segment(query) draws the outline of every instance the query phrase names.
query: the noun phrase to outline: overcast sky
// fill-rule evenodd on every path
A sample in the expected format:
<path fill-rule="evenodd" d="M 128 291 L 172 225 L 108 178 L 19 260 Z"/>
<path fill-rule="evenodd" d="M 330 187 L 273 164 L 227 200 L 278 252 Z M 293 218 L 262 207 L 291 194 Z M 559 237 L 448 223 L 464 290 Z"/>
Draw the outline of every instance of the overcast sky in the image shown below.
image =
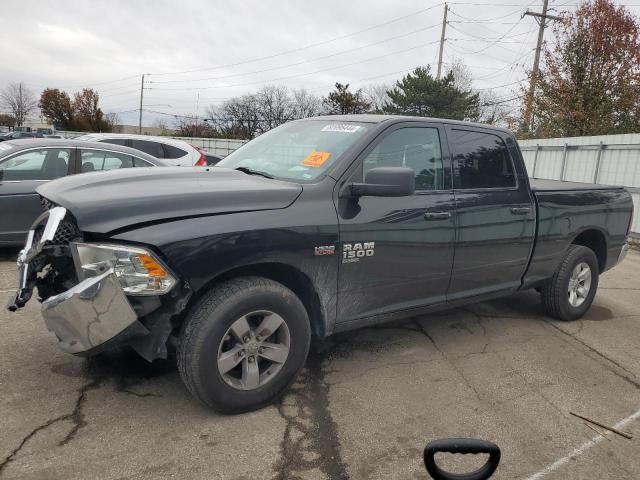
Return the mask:
<path fill-rule="evenodd" d="M 144 109 L 183 115 L 203 115 L 207 105 L 219 103 L 233 96 L 254 91 L 266 84 L 281 84 L 296 88 L 303 87 L 324 96 L 336 81 L 359 87 L 392 82 L 416 66 L 429 64 L 435 69 L 444 5 L 434 0 L 375 1 L 369 0 L 276 1 L 246 0 L 234 2 L 218 0 L 149 1 L 105 0 L 55 2 L 40 0 L 28 2 L 6 2 L 0 16 L 0 89 L 14 81 L 23 81 L 38 95 L 45 88 L 62 88 L 70 93 L 87 86 L 99 91 L 104 112 L 117 112 L 124 123 L 136 123 L 140 89 L 140 75 L 145 72 L 150 90 L 145 90 Z M 443 61 L 462 59 L 471 68 L 476 89 L 491 89 L 500 100 L 518 94 L 518 81 L 525 79 L 525 70 L 531 66 L 538 28 L 533 17 L 520 17 L 527 8 L 540 12 L 542 0 L 463 0 L 450 3 Z M 550 0 L 554 12 L 575 9 L 576 1 Z M 639 16 L 640 0 L 621 1 Z M 151 124 L 159 115 L 144 113 L 145 124 Z"/>

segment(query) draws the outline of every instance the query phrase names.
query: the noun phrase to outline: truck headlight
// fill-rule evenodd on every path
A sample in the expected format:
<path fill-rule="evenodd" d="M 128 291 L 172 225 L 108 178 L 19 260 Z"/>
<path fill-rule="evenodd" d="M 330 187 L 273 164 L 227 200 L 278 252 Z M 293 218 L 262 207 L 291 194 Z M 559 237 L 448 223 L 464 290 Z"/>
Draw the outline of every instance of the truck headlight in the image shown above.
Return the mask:
<path fill-rule="evenodd" d="M 113 269 L 125 293 L 131 295 L 159 295 L 167 293 L 175 285 L 176 280 L 167 267 L 151 252 L 142 248 L 108 244 L 70 242 L 79 276 L 83 279 L 102 273 L 109 268 Z"/>

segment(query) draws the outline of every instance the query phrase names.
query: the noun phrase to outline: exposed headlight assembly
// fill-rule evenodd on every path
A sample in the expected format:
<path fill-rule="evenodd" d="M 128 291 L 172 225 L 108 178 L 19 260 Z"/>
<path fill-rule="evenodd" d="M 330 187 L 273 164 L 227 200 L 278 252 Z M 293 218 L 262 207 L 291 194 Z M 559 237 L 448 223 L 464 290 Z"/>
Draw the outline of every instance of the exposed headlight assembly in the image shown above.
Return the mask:
<path fill-rule="evenodd" d="M 78 274 L 81 280 L 97 275 L 112 268 L 125 293 L 129 295 L 161 295 L 167 293 L 175 285 L 176 280 L 167 267 L 151 252 L 145 249 L 120 245 L 72 242 L 71 245 Z"/>

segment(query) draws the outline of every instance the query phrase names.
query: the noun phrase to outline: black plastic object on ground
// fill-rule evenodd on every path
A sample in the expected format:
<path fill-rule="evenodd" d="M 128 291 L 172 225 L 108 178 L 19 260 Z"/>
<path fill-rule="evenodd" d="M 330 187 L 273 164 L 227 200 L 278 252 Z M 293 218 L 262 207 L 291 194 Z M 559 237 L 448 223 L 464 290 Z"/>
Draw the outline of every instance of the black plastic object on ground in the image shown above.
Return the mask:
<path fill-rule="evenodd" d="M 485 480 L 490 478 L 496 470 L 499 463 L 501 454 L 498 446 L 491 442 L 482 440 L 466 438 L 451 438 L 431 441 L 424 449 L 424 463 L 427 471 L 434 480 Z M 435 454 L 439 452 L 458 454 L 488 454 L 489 458 L 485 464 L 480 468 L 472 472 L 460 474 L 447 472 L 438 467 L 435 460 Z"/>

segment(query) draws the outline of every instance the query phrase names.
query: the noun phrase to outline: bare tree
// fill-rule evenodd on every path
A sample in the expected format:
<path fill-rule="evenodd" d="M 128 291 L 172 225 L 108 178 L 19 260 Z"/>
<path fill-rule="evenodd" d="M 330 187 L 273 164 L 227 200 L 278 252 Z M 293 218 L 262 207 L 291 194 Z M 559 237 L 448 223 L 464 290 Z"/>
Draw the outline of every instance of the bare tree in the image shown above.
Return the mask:
<path fill-rule="evenodd" d="M 292 114 L 293 118 L 306 118 L 316 116 L 320 113 L 322 106 L 322 101 L 320 97 L 312 94 L 304 88 L 292 90 Z"/>
<path fill-rule="evenodd" d="M 382 113 L 384 108 L 386 104 L 390 102 L 390 99 L 387 92 L 391 90 L 391 86 L 384 84 L 372 84 L 364 87 L 363 90 L 368 99 L 371 104 L 371 111 L 374 113 Z"/>
<path fill-rule="evenodd" d="M 114 132 L 116 132 L 117 129 L 120 124 L 120 118 L 117 113 L 113 112 L 105 114 L 105 121 L 108 126 L 109 131 Z"/>
<path fill-rule="evenodd" d="M 215 130 L 218 136 L 229 138 L 250 139 L 260 133 L 261 112 L 258 100 L 256 94 L 247 94 L 240 97 L 235 97 L 228 100 L 220 106 L 210 105 L 206 111 L 208 116 L 207 121 Z"/>
<path fill-rule="evenodd" d="M 284 86 L 267 85 L 260 89 L 254 96 L 258 112 L 259 120 L 258 130 L 262 133 L 272 129 L 292 119 L 293 117 L 293 104 L 289 95 L 288 89 Z"/>
<path fill-rule="evenodd" d="M 165 119 L 157 119 L 153 124 L 153 126 L 161 131 L 163 135 L 169 130 L 168 123 Z"/>
<path fill-rule="evenodd" d="M 27 116 L 37 108 L 37 100 L 33 92 L 26 87 L 23 82 L 17 82 L 11 84 L 4 90 L 0 94 L 0 101 L 3 107 L 10 111 L 12 115 L 15 119 L 18 126 L 21 126 L 24 122 Z"/>
<path fill-rule="evenodd" d="M 509 128 L 510 123 L 509 116 L 514 109 L 514 102 L 517 100 L 512 100 L 506 101 L 498 97 L 494 92 L 489 90 L 480 93 L 480 116 L 479 121 L 487 124 L 501 126 Z"/>
<path fill-rule="evenodd" d="M 454 59 L 449 68 L 448 71 L 453 73 L 455 87 L 463 91 L 468 91 L 472 89 L 473 85 L 473 76 L 471 71 L 462 59 Z"/>

